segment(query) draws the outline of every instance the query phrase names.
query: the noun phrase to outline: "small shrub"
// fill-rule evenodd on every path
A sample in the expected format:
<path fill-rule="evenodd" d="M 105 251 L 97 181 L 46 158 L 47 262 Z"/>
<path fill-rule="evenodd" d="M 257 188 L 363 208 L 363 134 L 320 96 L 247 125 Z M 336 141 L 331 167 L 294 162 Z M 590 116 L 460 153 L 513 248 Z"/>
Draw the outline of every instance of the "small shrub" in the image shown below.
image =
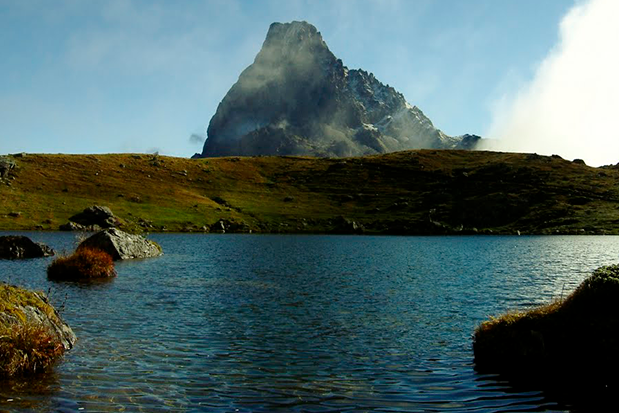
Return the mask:
<path fill-rule="evenodd" d="M 59 257 L 50 264 L 47 270 L 48 278 L 54 280 L 81 281 L 102 278 L 116 277 L 116 273 L 112 257 L 107 253 L 98 249 L 84 247 L 78 249 L 73 255 L 65 257 Z"/>
<path fill-rule="evenodd" d="M 62 344 L 51 335 L 44 327 L 28 323 L 20 324 L 0 325 L 0 377 L 7 377 L 31 374 L 43 371 L 52 365 L 56 359 L 60 357 L 64 352 L 64 348 Z"/>

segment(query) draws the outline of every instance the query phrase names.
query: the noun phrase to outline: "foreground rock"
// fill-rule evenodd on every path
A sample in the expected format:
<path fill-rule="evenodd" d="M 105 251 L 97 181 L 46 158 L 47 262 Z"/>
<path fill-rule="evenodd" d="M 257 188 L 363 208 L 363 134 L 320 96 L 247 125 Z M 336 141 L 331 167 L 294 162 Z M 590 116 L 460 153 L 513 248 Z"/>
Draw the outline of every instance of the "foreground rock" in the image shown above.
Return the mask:
<path fill-rule="evenodd" d="M 116 217 L 108 207 L 95 205 L 87 208 L 81 212 L 70 217 L 69 222 L 60 226 L 59 230 L 70 231 L 98 231 L 102 229 L 114 227 L 120 223 L 119 219 Z"/>
<path fill-rule="evenodd" d="M 475 332 L 473 344 L 476 368 L 481 372 L 503 373 L 525 382 L 556 386 L 565 391 L 605 393 L 616 390 L 619 383 L 619 378 L 616 373 L 619 366 L 619 313 L 616 308 L 619 297 L 619 265 L 598 268 L 565 300 L 524 312 L 508 314 L 481 324 Z"/>
<path fill-rule="evenodd" d="M 21 259 L 45 257 L 54 255 L 53 249 L 41 243 L 35 242 L 24 236 L 0 236 L 0 259 Z"/>
<path fill-rule="evenodd" d="M 70 327 L 64 322 L 43 293 L 35 292 L 17 287 L 4 284 L 0 284 L 0 377 L 6 377 L 36 373 L 49 367 L 67 350 L 72 348 L 77 339 Z"/>
<path fill-rule="evenodd" d="M 129 234 L 114 228 L 110 228 L 93 235 L 81 243 L 78 249 L 88 247 L 102 250 L 106 252 L 115 260 L 155 257 L 162 255 L 161 247 L 156 243 L 138 235 Z"/>

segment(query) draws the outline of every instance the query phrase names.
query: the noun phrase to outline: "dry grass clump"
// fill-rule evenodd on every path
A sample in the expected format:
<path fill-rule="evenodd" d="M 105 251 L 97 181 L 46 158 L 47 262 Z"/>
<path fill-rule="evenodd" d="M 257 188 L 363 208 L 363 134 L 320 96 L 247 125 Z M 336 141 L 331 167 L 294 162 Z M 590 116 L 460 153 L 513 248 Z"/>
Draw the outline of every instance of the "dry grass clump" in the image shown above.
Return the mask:
<path fill-rule="evenodd" d="M 556 300 L 551 303 L 543 305 L 524 311 L 510 311 L 497 317 L 490 316 L 490 319 L 481 323 L 476 330 L 476 334 L 487 332 L 492 332 L 494 329 L 507 327 L 521 323 L 525 320 L 539 320 L 540 318 L 547 317 L 555 313 L 561 309 L 565 302 L 565 300 Z"/>
<path fill-rule="evenodd" d="M 85 247 L 79 248 L 73 255 L 57 258 L 49 265 L 47 270 L 48 278 L 52 280 L 79 281 L 85 281 L 95 279 L 107 278 L 116 276 L 113 260 L 109 254 L 99 249 Z"/>
<path fill-rule="evenodd" d="M 64 348 L 62 344 L 50 334 L 48 330 L 42 326 L 27 322 L 18 324 L 0 325 L 0 377 L 10 377 L 31 374 L 43 371 L 52 365 L 64 352 Z"/>
<path fill-rule="evenodd" d="M 545 380 L 576 383 L 582 385 L 602 387 L 619 384 L 616 372 L 619 367 L 619 312 L 616 304 L 619 299 L 619 265 L 597 268 L 568 298 L 524 312 L 512 312 L 482 323 L 475 331 L 473 345 L 476 366 L 479 371 L 523 375 L 532 380 Z"/>

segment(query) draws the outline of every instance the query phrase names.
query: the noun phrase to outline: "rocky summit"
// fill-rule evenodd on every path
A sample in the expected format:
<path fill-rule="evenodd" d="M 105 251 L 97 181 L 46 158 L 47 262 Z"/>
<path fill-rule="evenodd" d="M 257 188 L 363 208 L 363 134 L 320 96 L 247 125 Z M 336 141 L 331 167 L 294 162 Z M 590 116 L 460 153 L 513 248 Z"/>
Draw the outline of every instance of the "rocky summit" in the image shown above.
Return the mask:
<path fill-rule="evenodd" d="M 324 157 L 348 157 L 422 148 L 441 149 L 473 149 L 480 138 L 476 135 L 448 136 L 435 127 L 419 108 L 409 104 L 401 93 L 377 80 L 374 75 L 362 70 L 349 70 L 329 49 L 317 29 L 308 22 L 296 22 L 289 23 L 272 23 L 262 48 L 251 65 L 245 69 L 219 105 L 208 127 L 206 140 L 202 153 L 193 157 L 206 157 L 240 155 L 306 155 Z"/>

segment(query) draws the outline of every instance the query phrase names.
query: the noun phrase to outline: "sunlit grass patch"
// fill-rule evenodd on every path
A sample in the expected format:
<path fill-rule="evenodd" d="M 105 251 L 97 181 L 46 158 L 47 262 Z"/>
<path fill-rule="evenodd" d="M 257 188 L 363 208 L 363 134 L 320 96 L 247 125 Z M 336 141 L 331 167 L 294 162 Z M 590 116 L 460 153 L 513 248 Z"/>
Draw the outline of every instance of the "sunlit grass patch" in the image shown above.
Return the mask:
<path fill-rule="evenodd" d="M 243 222 L 253 232 L 333 232 L 332 221 L 340 216 L 363 225 L 366 233 L 440 234 L 462 228 L 464 233 L 523 234 L 566 234 L 619 233 L 619 221 L 616 216 L 619 199 L 619 168 L 593 168 L 557 158 L 498 152 L 415 150 L 375 156 L 340 159 L 289 157 L 240 157 L 191 159 L 139 154 L 75 155 L 50 155 L 28 154 L 17 159 L 10 186 L 5 184 L 0 202 L 0 228 L 16 230 L 35 229 L 56 230 L 75 214 L 92 205 L 108 206 L 122 222 L 118 228 L 128 232 L 191 231 L 206 230 L 221 219 Z M 213 199 L 224 199 L 226 204 L 218 203 Z"/>

